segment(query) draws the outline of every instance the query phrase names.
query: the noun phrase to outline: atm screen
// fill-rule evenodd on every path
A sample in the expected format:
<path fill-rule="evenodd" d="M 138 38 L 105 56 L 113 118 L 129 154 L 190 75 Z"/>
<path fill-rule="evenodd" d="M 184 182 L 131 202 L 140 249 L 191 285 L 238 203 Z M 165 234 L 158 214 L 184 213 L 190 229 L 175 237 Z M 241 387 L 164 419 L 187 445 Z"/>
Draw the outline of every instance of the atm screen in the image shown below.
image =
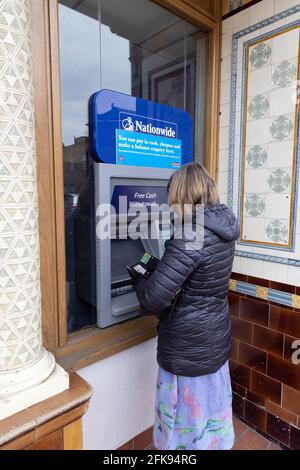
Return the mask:
<path fill-rule="evenodd" d="M 131 281 L 127 271 L 124 265 L 128 265 L 129 266 L 133 265 L 139 261 L 145 253 L 145 249 L 141 240 L 142 239 L 134 240 L 129 239 L 123 240 L 116 239 L 111 241 L 111 282 L 114 284 L 118 283 L 122 281 Z"/>
<path fill-rule="evenodd" d="M 158 185 L 157 182 L 152 183 L 148 181 L 143 185 L 134 185 L 135 180 L 131 180 L 132 185 L 126 184 L 118 184 L 117 179 L 113 183 L 112 197 L 111 202 L 115 209 L 117 214 L 126 211 L 130 208 L 137 211 L 142 206 L 149 211 L 152 208 L 158 207 L 164 204 L 167 204 L 168 197 L 167 192 L 167 182 L 163 185 Z M 125 207 L 121 207 L 119 197 L 126 197 L 127 199 Z"/>

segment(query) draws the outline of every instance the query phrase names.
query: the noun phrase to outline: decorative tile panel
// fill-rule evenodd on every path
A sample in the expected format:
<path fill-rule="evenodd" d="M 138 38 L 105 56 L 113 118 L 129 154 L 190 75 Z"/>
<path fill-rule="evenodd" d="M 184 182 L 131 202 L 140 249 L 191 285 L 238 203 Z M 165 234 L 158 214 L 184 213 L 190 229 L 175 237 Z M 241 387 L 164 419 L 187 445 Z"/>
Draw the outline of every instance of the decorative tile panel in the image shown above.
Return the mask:
<path fill-rule="evenodd" d="M 297 226 L 297 216 L 299 212 L 299 112 L 297 89 L 299 85 L 300 63 L 299 51 L 300 41 L 300 4 L 234 34 L 232 44 L 232 72 L 228 178 L 228 205 L 237 212 L 241 226 L 241 237 L 237 244 L 236 256 L 300 266 L 300 230 Z"/>
<path fill-rule="evenodd" d="M 298 124 L 298 107 L 291 91 L 292 84 L 298 79 L 299 45 L 299 26 L 279 32 L 271 32 L 267 38 L 250 40 L 244 44 L 243 89 L 243 107 L 244 111 L 241 129 L 241 204 L 240 208 L 241 232 L 241 241 L 249 245 L 258 244 L 291 249 L 293 244 L 292 221 L 295 215 L 294 192 L 297 153 L 296 148 L 298 144 L 296 131 Z M 264 81 L 266 74 L 271 78 L 268 85 L 270 89 L 263 93 L 256 93 L 257 81 Z M 277 161 L 276 155 L 282 151 L 281 145 L 284 141 L 290 143 L 289 152 L 282 153 L 281 161 Z M 276 205 L 276 217 L 270 217 L 269 205 Z M 249 167 L 246 163 L 252 155 L 252 161 L 259 163 Z M 286 113 L 282 115 L 282 107 L 280 102 L 283 98 Z M 258 230 L 254 233 L 256 225 Z M 279 56 L 281 60 L 277 62 Z"/>
<path fill-rule="evenodd" d="M 39 247 L 36 176 L 35 147 L 31 51 L 29 0 L 0 0 L 0 7 L 0 371 L 16 370 L 32 363 L 38 359 L 41 353 L 40 296 Z"/>

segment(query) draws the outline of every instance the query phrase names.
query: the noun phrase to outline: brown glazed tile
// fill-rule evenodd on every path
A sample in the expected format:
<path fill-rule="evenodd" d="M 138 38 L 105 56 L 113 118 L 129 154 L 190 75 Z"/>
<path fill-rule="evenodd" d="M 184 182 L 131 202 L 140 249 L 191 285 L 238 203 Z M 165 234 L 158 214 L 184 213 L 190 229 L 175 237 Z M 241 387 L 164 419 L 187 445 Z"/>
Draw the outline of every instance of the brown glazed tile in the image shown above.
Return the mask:
<path fill-rule="evenodd" d="M 244 387 L 232 381 L 232 384 L 231 382 L 233 392 L 242 397 L 245 397 L 246 395 L 247 389 Z"/>
<path fill-rule="evenodd" d="M 270 307 L 273 306 L 277 307 L 282 308 L 282 304 L 276 302 L 270 301 L 269 302 Z M 289 306 L 285 305 L 284 308 L 285 309 L 289 311 L 294 311 L 294 308 L 291 306 Z"/>
<path fill-rule="evenodd" d="M 143 450 L 150 446 L 152 444 L 153 440 L 153 427 L 150 427 L 150 428 L 141 433 L 134 438 L 134 450 Z"/>
<path fill-rule="evenodd" d="M 239 361 L 240 363 L 264 373 L 266 372 L 267 357 L 267 353 L 261 350 L 247 344 L 240 342 L 239 347 Z"/>
<path fill-rule="evenodd" d="M 252 429 L 248 429 L 244 435 L 242 436 L 241 441 L 251 449 L 249 450 L 266 450 L 267 448 L 270 444 L 268 440 L 263 437 L 253 430 Z"/>
<path fill-rule="evenodd" d="M 245 405 L 245 418 L 248 422 L 257 427 L 263 431 L 267 430 L 266 429 L 266 411 L 265 409 L 254 404 L 246 400 Z"/>
<path fill-rule="evenodd" d="M 132 450 L 133 450 L 133 448 L 134 440 L 132 439 L 118 449 L 119 451 Z"/>
<path fill-rule="evenodd" d="M 246 275 L 241 274 L 237 273 L 232 273 L 231 276 L 232 279 L 244 282 L 247 282 L 248 278 L 248 276 Z"/>
<path fill-rule="evenodd" d="M 259 278 L 251 276 L 248 276 L 248 283 L 262 287 L 264 287 L 268 288 L 269 286 L 270 281 L 266 279 Z"/>
<path fill-rule="evenodd" d="M 269 305 L 266 303 L 261 301 L 255 300 L 248 298 L 240 298 L 240 318 L 263 326 L 268 326 L 269 316 Z"/>
<path fill-rule="evenodd" d="M 264 407 L 265 409 L 266 403 L 266 398 L 250 390 L 247 390 L 246 398 L 248 401 L 253 403 L 261 407 Z"/>
<path fill-rule="evenodd" d="M 300 429 L 294 428 L 296 427 L 291 426 L 290 439 L 290 448 L 293 450 L 300 450 Z"/>
<path fill-rule="evenodd" d="M 268 355 L 267 375 L 293 388 L 298 389 L 300 388 L 300 367 L 291 363 L 291 362 L 275 356 L 271 355 Z"/>
<path fill-rule="evenodd" d="M 232 407 L 233 411 L 236 415 L 240 417 L 244 417 L 245 409 L 245 399 L 234 393 L 233 394 Z"/>
<path fill-rule="evenodd" d="M 282 386 L 280 382 L 273 379 L 254 370 L 251 370 L 251 390 L 259 395 L 269 399 L 278 404 L 281 404 L 281 396 Z"/>
<path fill-rule="evenodd" d="M 230 314 L 233 316 L 239 317 L 239 310 L 240 296 L 236 294 L 229 292 L 228 295 L 228 299 Z"/>
<path fill-rule="evenodd" d="M 288 335 L 300 338 L 300 313 L 281 307 L 270 305 L 270 312 L 269 327 L 272 329 Z"/>
<path fill-rule="evenodd" d="M 299 358 L 300 360 L 300 354 L 297 353 L 298 350 L 300 350 L 300 340 L 294 337 L 293 337 L 286 335 L 285 334 L 284 351 L 284 358 L 290 361 L 292 361 L 292 357 L 295 351 Z M 293 343 L 296 341 L 298 341 L 297 348 L 293 348 Z"/>
<path fill-rule="evenodd" d="M 238 357 L 239 343 L 236 339 L 232 338 L 232 345 L 231 354 L 231 358 L 237 361 L 238 361 Z"/>
<path fill-rule="evenodd" d="M 238 339 L 251 344 L 252 342 L 252 331 L 253 325 L 250 323 L 239 319 L 234 317 L 233 316 L 231 320 L 232 324 L 232 334 L 233 338 Z"/>
<path fill-rule="evenodd" d="M 295 286 L 290 285 L 272 281 L 270 281 L 270 288 L 276 290 L 283 292 L 294 294 L 295 294 L 296 289 Z"/>
<path fill-rule="evenodd" d="M 236 383 L 243 386 L 243 387 L 250 388 L 250 373 L 251 369 L 231 359 L 230 364 L 230 369 L 232 380 Z"/>
<path fill-rule="evenodd" d="M 277 439 L 263 431 L 259 430 L 259 434 L 266 438 L 270 443 L 275 445 L 278 446 L 279 444 L 279 443 L 278 439 Z"/>
<path fill-rule="evenodd" d="M 291 388 L 285 385 L 283 385 L 283 395 L 282 404 L 284 408 L 286 408 L 297 415 L 300 416 L 300 391 L 293 388 Z"/>
<path fill-rule="evenodd" d="M 289 424 L 295 425 L 296 427 L 297 423 L 297 416 L 286 409 L 277 404 L 276 404 L 269 400 L 267 400 L 266 405 L 267 412 L 268 412 L 274 416 L 279 418 L 283 421 Z"/>
<path fill-rule="evenodd" d="M 284 335 L 280 333 L 271 330 L 267 328 L 256 325 L 254 325 L 253 334 L 253 345 L 258 347 L 264 350 L 280 356 L 282 357 L 283 351 Z"/>
<path fill-rule="evenodd" d="M 266 428 L 267 433 L 279 440 L 279 442 L 289 446 L 290 434 L 290 425 L 286 423 L 280 419 L 268 413 L 267 416 L 267 430 Z"/>

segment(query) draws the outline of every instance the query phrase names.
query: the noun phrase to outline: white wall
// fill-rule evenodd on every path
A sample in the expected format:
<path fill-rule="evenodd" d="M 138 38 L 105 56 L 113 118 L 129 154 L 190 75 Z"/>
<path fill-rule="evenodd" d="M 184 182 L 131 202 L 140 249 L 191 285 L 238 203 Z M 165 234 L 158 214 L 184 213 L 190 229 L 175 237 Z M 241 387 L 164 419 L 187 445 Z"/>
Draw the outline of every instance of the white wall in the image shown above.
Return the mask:
<path fill-rule="evenodd" d="M 153 339 L 122 352 L 80 370 L 79 375 L 85 379 L 93 388 L 94 392 L 89 409 L 83 420 L 83 437 L 85 450 L 109 450 L 116 449 L 154 424 L 154 407 L 156 376 L 157 371 L 156 358 L 156 339 Z"/>

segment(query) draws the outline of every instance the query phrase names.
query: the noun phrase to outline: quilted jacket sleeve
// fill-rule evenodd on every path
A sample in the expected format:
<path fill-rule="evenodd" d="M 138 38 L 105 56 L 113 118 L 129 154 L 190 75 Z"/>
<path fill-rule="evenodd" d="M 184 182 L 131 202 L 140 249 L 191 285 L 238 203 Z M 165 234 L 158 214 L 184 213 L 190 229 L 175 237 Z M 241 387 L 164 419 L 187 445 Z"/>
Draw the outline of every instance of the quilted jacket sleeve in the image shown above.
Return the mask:
<path fill-rule="evenodd" d="M 137 295 L 142 307 L 149 312 L 157 315 L 170 305 L 177 292 L 181 287 L 196 267 L 199 265 L 201 256 L 199 251 L 187 250 L 183 240 L 173 239 L 166 244 L 166 249 L 164 254 L 156 269 L 149 279 L 140 279 L 137 284 L 136 289 Z"/>

